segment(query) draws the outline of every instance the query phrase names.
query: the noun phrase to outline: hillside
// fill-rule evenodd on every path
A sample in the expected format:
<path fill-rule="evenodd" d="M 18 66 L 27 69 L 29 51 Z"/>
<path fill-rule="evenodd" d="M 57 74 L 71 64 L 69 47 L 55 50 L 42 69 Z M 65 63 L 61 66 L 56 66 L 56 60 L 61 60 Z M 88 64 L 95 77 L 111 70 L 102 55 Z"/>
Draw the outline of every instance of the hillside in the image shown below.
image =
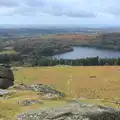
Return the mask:
<path fill-rule="evenodd" d="M 110 99 L 108 100 L 116 99 L 120 97 L 119 93 L 120 87 L 120 79 L 119 81 L 120 75 L 120 67 L 115 66 L 109 67 L 111 66 L 99 67 L 69 67 L 60 66 L 62 67 L 57 66 L 59 67 L 41 67 L 21 68 L 16 71 L 14 71 L 16 82 L 16 83 L 31 84 L 42 84 L 51 85 L 73 97 L 79 97 L 77 98 L 84 97 L 82 98 L 105 99 Z"/>
<path fill-rule="evenodd" d="M 47 34 L 39 36 L 35 35 L 27 36 L 14 36 L 16 35 L 5 37 L 1 37 L 0 42 L 0 62 L 2 63 L 6 63 L 5 61 L 10 64 L 18 65 L 22 65 L 26 64 L 31 65 L 37 65 L 37 63 L 36 61 L 40 60 L 40 59 L 44 61 L 50 59 L 51 59 L 52 56 L 56 54 L 68 52 L 73 50 L 72 46 L 82 46 L 93 47 L 101 49 L 108 49 L 120 51 L 120 33 L 118 32 L 107 33 L 103 32 L 105 33 L 94 33 L 90 34 L 86 33 L 82 34 L 77 34 L 73 33 L 69 34 Z"/>
<path fill-rule="evenodd" d="M 3 38 L 2 43 L 4 43 L 4 48 L 7 47 L 13 47 L 14 50 L 23 54 L 27 54 L 33 52 L 33 51 L 37 51 L 43 53 L 43 55 L 45 55 L 44 51 L 49 51 L 50 49 L 50 55 L 52 55 L 58 53 L 70 51 L 73 49 L 70 47 L 75 45 L 79 46 L 83 46 L 94 47 L 108 49 L 119 50 L 120 48 L 120 33 L 101 33 L 97 34 L 65 34 L 47 35 L 41 36 L 23 37 L 15 37 L 9 38 L 13 41 L 10 41 L 6 38 Z M 4 39 L 7 41 L 8 42 L 4 42 Z"/>
<path fill-rule="evenodd" d="M 120 108 L 120 96 L 119 92 L 120 88 L 120 79 L 119 81 L 120 75 L 120 67 L 116 66 L 112 67 L 108 66 L 100 67 L 77 67 L 61 66 L 58 66 L 54 67 L 33 67 L 29 68 L 29 67 L 24 68 L 20 67 L 14 68 L 15 82 L 15 88 L 10 88 L 11 92 L 11 93 L 8 94 L 3 96 L 0 96 L 0 118 L 3 120 L 9 120 L 7 119 L 13 120 L 20 114 L 27 111 L 32 110 L 38 110 L 38 108 L 44 110 L 44 108 L 49 108 L 53 110 L 53 108 L 60 107 L 67 104 L 70 105 L 67 103 L 73 103 L 74 106 L 74 104 L 75 99 L 76 100 L 78 104 L 78 100 L 81 104 L 86 104 L 88 107 L 88 104 L 99 105 L 100 109 L 104 108 L 105 110 L 105 107 L 100 107 L 100 105 L 104 106 L 108 106 L 114 108 Z M 65 93 L 66 95 L 67 96 L 62 99 L 54 99 L 52 100 L 46 99 L 37 92 L 32 91 L 28 90 L 27 86 L 34 85 L 36 85 L 34 84 L 41 86 L 42 84 L 51 86 L 56 89 L 60 91 Z M 0 95 L 2 93 L 1 89 L 0 91 Z M 110 108 L 106 108 L 107 110 L 111 109 Z M 95 108 L 96 110 L 96 107 L 92 107 Z"/>

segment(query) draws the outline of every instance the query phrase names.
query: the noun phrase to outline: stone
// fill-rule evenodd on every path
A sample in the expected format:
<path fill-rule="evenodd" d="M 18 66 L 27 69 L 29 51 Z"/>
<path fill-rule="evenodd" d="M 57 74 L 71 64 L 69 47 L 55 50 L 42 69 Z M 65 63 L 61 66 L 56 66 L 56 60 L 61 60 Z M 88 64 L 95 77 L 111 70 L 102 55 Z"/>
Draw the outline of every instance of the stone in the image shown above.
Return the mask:
<path fill-rule="evenodd" d="M 0 89 L 0 96 L 4 96 L 8 95 L 12 93 L 15 93 L 17 91 L 13 90 L 6 90 Z"/>
<path fill-rule="evenodd" d="M 59 99 L 65 97 L 65 94 L 59 91 L 54 88 L 47 85 L 39 84 L 35 84 L 37 85 L 31 85 L 30 88 L 32 90 L 39 93 L 44 99 L 53 99 L 51 100 L 55 99 Z"/>
<path fill-rule="evenodd" d="M 0 65 L 0 89 L 6 89 L 14 84 L 14 76 L 12 71 L 9 67 L 4 65 Z"/>
<path fill-rule="evenodd" d="M 70 103 L 62 107 L 46 109 L 42 109 L 29 111 L 25 113 L 21 114 L 23 115 L 18 116 L 18 120 L 120 120 L 120 109 L 116 109 L 108 107 L 101 106 L 97 105 L 88 104 L 77 102 L 75 103 Z"/>
<path fill-rule="evenodd" d="M 9 93 L 9 91 L 7 90 L 1 90 L 0 88 L 0 96 L 8 95 Z"/>
<path fill-rule="evenodd" d="M 9 89 L 22 90 L 30 90 L 29 86 L 28 86 L 24 84 L 16 84 L 10 87 L 9 88 Z"/>
<path fill-rule="evenodd" d="M 19 105 L 28 106 L 35 104 L 43 104 L 43 102 L 39 100 L 21 100 L 23 101 L 18 101 L 18 103 Z"/>

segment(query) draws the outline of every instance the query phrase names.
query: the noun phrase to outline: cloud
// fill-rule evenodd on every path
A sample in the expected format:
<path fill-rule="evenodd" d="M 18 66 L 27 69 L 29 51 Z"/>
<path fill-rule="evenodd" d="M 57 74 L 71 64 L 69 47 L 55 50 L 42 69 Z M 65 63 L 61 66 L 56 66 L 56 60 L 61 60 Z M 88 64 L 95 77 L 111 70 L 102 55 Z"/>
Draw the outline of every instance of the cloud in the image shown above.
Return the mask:
<path fill-rule="evenodd" d="M 0 6 L 3 6 L 7 8 L 9 7 L 14 8 L 14 11 L 11 11 L 11 15 L 24 15 L 22 16 L 27 15 L 25 16 L 30 15 L 32 16 L 33 14 L 34 16 L 42 14 L 47 14 L 55 16 L 60 16 L 77 17 L 95 17 L 95 14 L 94 13 L 89 11 L 90 10 L 82 9 L 79 8 L 78 10 L 78 7 L 74 7 L 76 6 L 75 2 L 74 5 L 72 0 L 70 0 L 70 2 L 67 0 L 66 1 L 60 0 L 62 1 L 58 0 L 59 1 L 53 0 L 3 0 L 1 1 L 0 2 Z M 8 11 L 9 14 L 7 15 L 10 15 L 10 11 Z"/>
<path fill-rule="evenodd" d="M 105 11 L 115 16 L 120 16 L 120 7 L 118 7 L 112 8 L 114 7 L 108 9 Z"/>
<path fill-rule="evenodd" d="M 47 3 L 46 0 L 25 0 L 24 3 L 25 4 L 32 7 L 34 6 L 35 7 L 39 7 L 45 5 Z"/>
<path fill-rule="evenodd" d="M 21 3 L 17 0 L 0 0 L 0 6 L 5 7 L 16 7 L 20 5 Z"/>
<path fill-rule="evenodd" d="M 110 15 L 114 15 L 115 16 L 120 15 L 120 0 L 0 0 L 0 10 L 4 12 L 0 14 L 1 15 L 8 15 L 15 16 L 13 15 L 28 16 L 39 16 L 45 14 L 43 15 L 49 14 L 47 15 L 58 16 L 65 16 L 75 18 L 94 18 L 98 16 L 103 15 L 103 14 L 109 17 Z M 4 9 L 6 12 L 3 11 L 3 7 Z M 5 9 L 6 7 L 6 11 Z M 8 9 L 9 8 L 11 9 Z"/>

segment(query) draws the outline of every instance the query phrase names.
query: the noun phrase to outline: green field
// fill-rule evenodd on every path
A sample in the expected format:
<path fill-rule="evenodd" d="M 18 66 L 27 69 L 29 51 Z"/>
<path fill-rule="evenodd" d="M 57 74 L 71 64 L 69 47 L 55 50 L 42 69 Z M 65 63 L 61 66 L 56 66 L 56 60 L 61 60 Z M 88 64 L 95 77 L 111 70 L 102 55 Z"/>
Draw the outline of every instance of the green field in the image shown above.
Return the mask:
<path fill-rule="evenodd" d="M 3 50 L 5 51 L 0 51 L 0 54 L 16 54 L 18 53 L 14 50 Z"/>

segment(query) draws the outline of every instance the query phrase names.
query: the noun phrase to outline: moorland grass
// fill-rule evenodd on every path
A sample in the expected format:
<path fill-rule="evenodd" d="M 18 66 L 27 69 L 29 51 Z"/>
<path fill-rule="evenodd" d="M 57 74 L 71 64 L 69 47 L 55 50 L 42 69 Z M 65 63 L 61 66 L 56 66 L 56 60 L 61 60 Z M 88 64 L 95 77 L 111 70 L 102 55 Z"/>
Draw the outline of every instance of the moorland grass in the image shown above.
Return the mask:
<path fill-rule="evenodd" d="M 98 66 L 92 67 L 79 67 L 61 66 L 57 66 L 55 67 L 28 67 L 18 68 L 15 72 L 14 70 L 15 78 L 15 83 L 19 84 L 21 83 L 30 85 L 31 84 L 45 84 L 50 85 L 56 88 L 61 91 L 63 91 L 68 95 L 72 97 L 76 97 L 79 98 L 81 97 L 95 99 L 112 99 L 116 98 L 116 99 L 120 98 L 120 93 L 119 95 L 120 89 L 120 67 L 118 66 L 108 66 L 100 67 L 102 66 L 96 67 Z"/>
<path fill-rule="evenodd" d="M 65 104 L 70 101 L 74 99 L 80 100 L 81 102 L 109 106 L 120 108 L 120 104 L 115 104 L 115 101 L 120 101 L 120 68 L 119 66 L 115 66 L 109 67 L 111 66 L 97 67 L 79 67 L 61 66 L 57 66 L 55 67 L 18 67 L 14 69 L 15 80 L 15 84 L 25 84 L 29 85 L 34 84 L 44 84 L 51 85 L 57 89 L 66 93 L 67 97 L 63 99 L 59 100 L 43 100 L 37 93 L 30 91 L 25 90 L 25 91 L 18 91 L 9 95 L 8 99 L 3 99 L 1 96 L 0 101 L 0 120 L 15 120 L 16 116 L 21 113 L 29 110 L 41 108 L 48 108 L 60 106 Z M 19 101 L 24 100 L 31 100 L 29 99 L 42 100 L 44 104 L 38 104 L 27 106 L 23 106 L 18 104 Z"/>

